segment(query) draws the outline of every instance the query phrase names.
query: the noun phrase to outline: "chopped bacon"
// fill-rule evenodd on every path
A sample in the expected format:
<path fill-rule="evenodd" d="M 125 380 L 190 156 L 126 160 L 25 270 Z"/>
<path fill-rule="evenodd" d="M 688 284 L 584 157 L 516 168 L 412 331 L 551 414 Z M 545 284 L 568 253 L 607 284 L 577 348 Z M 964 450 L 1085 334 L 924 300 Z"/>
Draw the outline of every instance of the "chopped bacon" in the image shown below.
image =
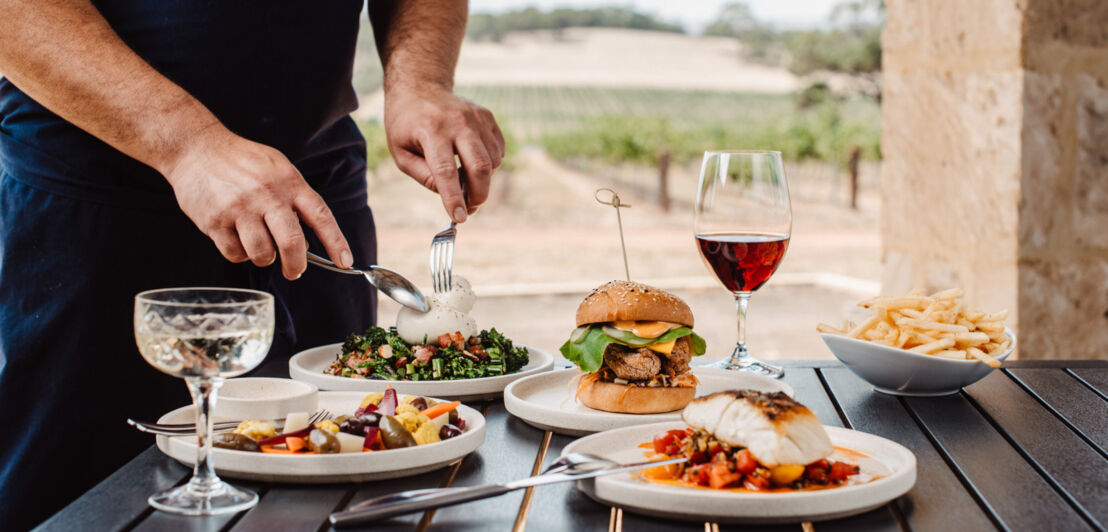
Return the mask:
<path fill-rule="evenodd" d="M 451 333 L 452 342 L 455 348 L 459 350 L 465 350 L 465 337 L 458 331 Z"/>
<path fill-rule="evenodd" d="M 449 333 L 445 333 L 438 336 L 436 340 L 439 346 L 443 348 L 449 347 L 452 343 L 452 338 Z"/>
<path fill-rule="evenodd" d="M 408 361 L 408 357 L 404 356 L 401 356 L 394 364 L 394 368 L 398 369 L 406 365 Z"/>
<path fill-rule="evenodd" d="M 468 350 L 482 359 L 487 359 L 488 356 L 484 349 L 479 345 L 470 345 Z"/>
<path fill-rule="evenodd" d="M 348 368 L 353 369 L 358 369 L 358 365 L 366 361 L 363 357 L 356 356 L 352 354 L 346 358 L 345 364 Z"/>
<path fill-rule="evenodd" d="M 435 351 L 429 346 L 420 345 L 415 347 L 413 354 L 417 361 L 421 363 L 428 363 L 435 354 Z"/>

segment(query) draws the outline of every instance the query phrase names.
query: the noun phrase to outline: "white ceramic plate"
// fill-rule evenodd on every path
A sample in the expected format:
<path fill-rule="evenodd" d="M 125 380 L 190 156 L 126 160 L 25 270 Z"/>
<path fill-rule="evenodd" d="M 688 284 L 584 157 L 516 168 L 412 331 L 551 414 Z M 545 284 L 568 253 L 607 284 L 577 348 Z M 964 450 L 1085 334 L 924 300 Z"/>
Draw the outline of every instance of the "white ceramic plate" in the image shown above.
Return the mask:
<path fill-rule="evenodd" d="M 848 368 L 880 392 L 894 395 L 911 396 L 939 396 L 953 394 L 988 375 L 994 369 L 981 361 L 951 359 L 913 352 L 841 335 L 823 333 L 821 337 L 833 354 Z M 1016 335 L 1009 329 L 1004 330 L 1012 341 L 1008 350 L 995 358 L 1002 362 L 1014 352 L 1016 345 Z"/>
<path fill-rule="evenodd" d="M 680 421 L 681 410 L 658 414 L 628 414 L 607 412 L 593 409 L 583 405 L 575 399 L 577 377 L 583 374 L 577 369 L 567 369 L 531 376 L 514 382 L 505 390 L 504 399 L 506 409 L 529 424 L 541 429 L 572 436 L 579 436 L 617 428 L 667 421 Z M 792 387 L 781 381 L 748 373 L 718 369 L 693 367 L 692 372 L 700 381 L 696 395 L 703 396 L 720 391 L 738 389 L 751 389 L 770 392 L 781 391 L 790 396 L 794 394 Z"/>
<path fill-rule="evenodd" d="M 348 391 L 383 391 L 390 383 L 399 393 L 439 397 L 457 400 L 472 400 L 498 398 L 508 384 L 523 377 L 549 371 L 553 365 L 553 358 L 549 353 L 534 347 L 519 345 L 528 349 L 530 360 L 519 372 L 501 376 L 456 380 L 406 381 L 392 381 L 348 378 L 322 373 L 341 352 L 341 344 L 337 343 L 306 350 L 295 355 L 289 361 L 289 372 L 292 379 L 311 383 L 323 390 Z"/>
<path fill-rule="evenodd" d="M 598 502 L 622 507 L 627 510 L 648 515 L 683 520 L 749 524 L 812 521 L 840 518 L 874 509 L 907 492 L 914 485 L 916 478 L 916 459 L 908 449 L 896 443 L 874 435 L 835 427 L 825 427 L 834 445 L 867 455 L 863 460 L 852 456 L 843 459 L 860 465 L 862 473 L 881 477 L 867 483 L 830 489 L 781 493 L 758 493 L 689 488 L 647 482 L 633 472 L 579 481 L 576 487 Z M 579 452 L 595 454 L 622 463 L 644 460 L 643 450 L 637 444 L 651 441 L 653 435 L 664 430 L 685 428 L 684 423 L 669 422 L 618 429 L 582 438 L 565 447 L 563 453 Z"/>
<path fill-rule="evenodd" d="M 465 420 L 467 427 L 463 434 L 441 442 L 414 447 L 373 452 L 299 456 L 246 452 L 213 448 L 213 461 L 218 474 L 223 477 L 271 482 L 318 483 L 359 482 L 411 476 L 443 467 L 463 457 L 478 448 L 485 439 L 485 420 L 478 411 L 463 405 L 458 407 L 459 416 Z M 195 463 L 197 449 L 195 436 L 166 437 L 157 436 L 157 446 L 165 454 L 190 467 Z M 319 392 L 319 407 L 337 414 L 353 414 L 366 392 Z M 186 406 L 170 412 L 160 418 L 158 423 L 183 423 L 195 420 L 193 406 Z"/>

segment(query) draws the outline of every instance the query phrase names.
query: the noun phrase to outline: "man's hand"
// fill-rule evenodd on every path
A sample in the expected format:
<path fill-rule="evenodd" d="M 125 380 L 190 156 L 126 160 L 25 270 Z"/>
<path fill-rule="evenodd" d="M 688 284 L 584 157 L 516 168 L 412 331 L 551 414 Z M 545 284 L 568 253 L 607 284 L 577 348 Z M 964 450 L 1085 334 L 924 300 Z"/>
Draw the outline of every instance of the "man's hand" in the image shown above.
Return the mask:
<path fill-rule="evenodd" d="M 447 89 L 437 87 L 425 88 L 418 90 L 391 90 L 386 97 L 385 126 L 390 151 L 400 169 L 429 189 L 440 194 L 445 210 L 455 222 L 462 222 L 488 199 L 492 172 L 501 165 L 505 152 L 505 141 L 492 113 L 480 106 L 457 96 Z M 467 181 L 467 198 L 462 199 L 455 153 L 461 158 Z"/>
<path fill-rule="evenodd" d="M 218 126 L 197 139 L 163 170 L 175 193 L 181 209 L 216 245 L 222 254 L 232 262 L 252 261 L 257 266 L 267 266 L 273 263 L 279 251 L 283 275 L 290 280 L 298 279 L 306 268 L 307 242 L 300 226 L 300 219 L 313 229 L 326 248 L 328 255 L 341 267 L 351 267 L 352 259 L 349 247 L 330 210 L 320 196 L 312 190 L 294 166 L 277 150 L 239 137 Z"/>

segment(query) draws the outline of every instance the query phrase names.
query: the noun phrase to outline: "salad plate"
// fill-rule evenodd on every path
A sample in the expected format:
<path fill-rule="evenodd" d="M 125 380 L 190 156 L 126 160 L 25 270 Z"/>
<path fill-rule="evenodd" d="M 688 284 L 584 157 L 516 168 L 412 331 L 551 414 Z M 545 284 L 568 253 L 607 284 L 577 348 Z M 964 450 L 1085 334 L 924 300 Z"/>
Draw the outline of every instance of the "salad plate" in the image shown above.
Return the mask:
<path fill-rule="evenodd" d="M 520 345 L 528 350 L 529 362 L 517 372 L 498 376 L 451 380 L 424 380 L 416 381 L 363 379 L 337 376 L 324 373 L 341 352 L 343 343 L 337 343 L 304 350 L 289 359 L 289 372 L 292 379 L 316 385 L 320 390 L 369 392 L 382 391 L 390 385 L 402 394 L 422 395 L 462 401 L 499 398 L 507 385 L 519 379 L 549 371 L 553 366 L 554 357 L 550 353 L 534 347 Z"/>
<path fill-rule="evenodd" d="M 916 479 L 916 459 L 908 449 L 894 442 L 874 435 L 842 428 L 826 426 L 826 430 L 837 452 L 847 452 L 863 473 L 874 478 L 865 483 L 813 490 L 774 490 L 766 492 L 688 487 L 648 481 L 639 473 L 621 474 L 578 481 L 577 488 L 591 498 L 605 504 L 619 506 L 629 511 L 657 517 L 702 522 L 706 520 L 739 524 L 787 523 L 834 519 L 868 511 L 881 506 L 910 490 Z M 644 450 L 639 444 L 650 441 L 655 434 L 673 429 L 684 429 L 687 425 L 678 421 L 621 428 L 582 438 L 566 446 L 562 453 L 591 453 L 621 463 L 644 460 Z"/>
<path fill-rule="evenodd" d="M 356 453 L 297 455 L 259 453 L 214 448 L 212 453 L 214 465 L 218 474 L 223 477 L 270 482 L 313 483 L 359 482 L 411 476 L 446 466 L 476 450 L 485 439 L 485 420 L 480 412 L 461 404 L 457 409 L 458 415 L 465 420 L 466 430 L 460 435 L 439 442 L 405 448 Z M 195 463 L 197 452 L 196 435 L 170 437 L 157 436 L 157 446 L 164 454 L 190 467 Z M 363 399 L 365 392 L 320 392 L 318 398 L 319 408 L 328 410 L 336 414 L 351 414 Z M 187 423 L 195 420 L 194 406 L 186 406 L 169 412 L 159 419 L 158 423 Z"/>
<path fill-rule="evenodd" d="M 600 411 L 585 406 L 575 399 L 576 383 L 582 372 L 574 368 L 533 375 L 513 382 L 505 389 L 504 396 L 505 407 L 510 413 L 537 428 L 571 436 L 580 436 L 612 429 L 665 421 L 681 421 L 681 410 L 656 414 L 629 414 Z M 702 396 L 721 391 L 737 389 L 747 389 L 770 392 L 782 391 L 791 397 L 795 394 L 792 387 L 781 381 L 749 373 L 709 368 L 693 367 L 692 372 L 699 381 L 696 396 Z"/>

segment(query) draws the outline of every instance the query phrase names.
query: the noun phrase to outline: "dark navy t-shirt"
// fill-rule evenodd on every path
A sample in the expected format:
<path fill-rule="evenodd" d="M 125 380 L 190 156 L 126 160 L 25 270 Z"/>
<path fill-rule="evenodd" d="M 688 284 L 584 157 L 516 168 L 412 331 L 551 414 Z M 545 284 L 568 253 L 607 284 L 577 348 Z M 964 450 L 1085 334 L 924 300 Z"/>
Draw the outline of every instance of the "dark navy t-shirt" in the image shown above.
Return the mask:
<path fill-rule="evenodd" d="M 278 149 L 295 163 L 318 164 L 331 152 L 361 142 L 361 135 L 347 115 L 358 106 L 351 81 L 362 0 L 328 0 L 314 3 L 301 0 L 102 0 L 93 2 L 124 42 L 158 71 L 196 97 L 232 131 L 246 138 Z M 171 194 L 168 184 L 151 168 L 124 155 L 46 109 L 5 79 L 0 80 L 0 158 L 12 173 L 30 179 L 58 182 L 67 187 L 86 188 L 108 195 L 135 195 L 138 200 Z"/>

